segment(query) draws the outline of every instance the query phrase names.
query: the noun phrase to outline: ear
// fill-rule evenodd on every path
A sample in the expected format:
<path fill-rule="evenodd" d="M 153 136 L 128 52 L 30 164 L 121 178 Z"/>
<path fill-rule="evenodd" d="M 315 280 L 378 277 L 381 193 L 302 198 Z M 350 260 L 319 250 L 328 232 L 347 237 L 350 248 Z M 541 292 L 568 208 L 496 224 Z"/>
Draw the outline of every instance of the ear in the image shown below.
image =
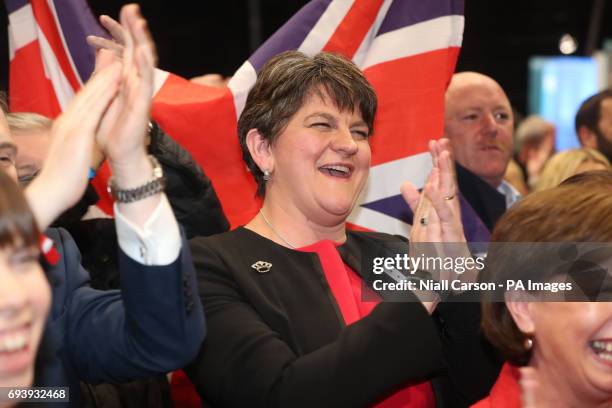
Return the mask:
<path fill-rule="evenodd" d="M 581 126 L 578 130 L 578 138 L 582 146 L 598 150 L 598 144 L 596 134 L 585 126 Z"/>
<path fill-rule="evenodd" d="M 526 333 L 535 333 L 535 324 L 532 315 L 533 302 L 526 300 L 525 293 L 507 292 L 505 296 L 505 303 L 515 323 L 521 332 Z"/>
<path fill-rule="evenodd" d="M 270 144 L 257 129 L 250 129 L 246 136 L 246 143 L 251 156 L 261 171 L 267 170 L 271 173 L 273 172 L 274 164 L 274 159 Z"/>

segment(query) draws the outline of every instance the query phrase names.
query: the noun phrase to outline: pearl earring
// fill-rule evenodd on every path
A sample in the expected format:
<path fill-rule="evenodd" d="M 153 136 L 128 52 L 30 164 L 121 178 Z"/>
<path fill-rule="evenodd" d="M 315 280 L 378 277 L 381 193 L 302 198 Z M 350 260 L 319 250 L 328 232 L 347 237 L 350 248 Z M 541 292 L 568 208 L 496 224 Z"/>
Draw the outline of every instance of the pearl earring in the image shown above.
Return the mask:
<path fill-rule="evenodd" d="M 268 170 L 264 170 L 263 173 L 263 180 L 266 181 L 270 181 L 271 177 L 271 175 L 269 171 Z"/>

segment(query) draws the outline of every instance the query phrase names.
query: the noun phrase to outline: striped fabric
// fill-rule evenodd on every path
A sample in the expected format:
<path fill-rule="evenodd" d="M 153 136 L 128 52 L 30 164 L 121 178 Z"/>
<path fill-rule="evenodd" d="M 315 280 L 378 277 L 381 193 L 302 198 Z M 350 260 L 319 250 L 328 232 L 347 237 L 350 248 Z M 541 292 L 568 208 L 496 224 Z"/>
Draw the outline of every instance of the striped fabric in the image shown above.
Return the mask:
<path fill-rule="evenodd" d="M 194 84 L 175 75 L 158 70 L 156 74 L 156 91 L 152 114 L 154 119 L 185 148 L 190 151 L 212 180 L 232 227 L 243 224 L 256 214 L 260 204 L 254 197 L 255 184 L 243 165 L 236 132 L 237 117 L 243 109 L 248 91 L 255 81 L 257 73 L 268 59 L 281 51 L 297 49 L 311 55 L 323 50 L 343 53 L 362 68 L 379 95 L 379 112 L 375 125 L 376 132 L 372 139 L 372 168 L 369 181 L 356 209 L 349 220 L 356 227 L 406 235 L 410 226 L 402 221 L 405 204 L 397 200 L 401 182 L 408 180 L 421 187 L 432 165 L 426 152 L 427 140 L 442 137 L 444 92 L 454 70 L 462 39 L 464 21 L 463 0 L 314 0 L 307 4 L 270 38 L 239 68 L 226 88 L 220 89 Z M 101 32 L 83 0 L 6 0 L 10 20 L 11 56 L 10 102 L 12 110 L 35 111 L 53 117 L 59 112 L 93 68 L 93 54 L 85 44 L 84 34 Z"/>
<path fill-rule="evenodd" d="M 90 76 L 94 66 L 94 52 L 87 46 L 85 38 L 86 34 L 106 35 L 103 30 L 97 23 L 86 2 L 82 0 L 57 0 L 53 1 L 37 0 L 4 0 L 9 17 L 9 34 L 10 70 L 9 75 L 10 107 L 12 111 L 32 111 L 54 118 L 59 114 L 82 84 Z"/>

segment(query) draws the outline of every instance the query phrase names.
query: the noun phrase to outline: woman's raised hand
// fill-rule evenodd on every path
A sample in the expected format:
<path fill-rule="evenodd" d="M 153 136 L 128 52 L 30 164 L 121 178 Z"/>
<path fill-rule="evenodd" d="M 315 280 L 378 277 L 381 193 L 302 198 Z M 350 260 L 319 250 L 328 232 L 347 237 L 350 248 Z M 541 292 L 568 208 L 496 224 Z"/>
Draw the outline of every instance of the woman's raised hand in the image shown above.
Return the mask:
<path fill-rule="evenodd" d="M 137 158 L 145 157 L 145 137 L 148 128 L 149 116 L 153 92 L 153 73 L 156 61 L 155 47 L 147 28 L 146 21 L 142 18 L 138 5 L 131 4 L 123 7 L 120 14 L 122 35 L 125 42 L 122 52 L 122 81 L 119 93 L 107 115 L 97 137 L 98 144 L 106 154 L 115 172 L 115 166 L 128 166 Z"/>
<path fill-rule="evenodd" d="M 137 4 L 123 6 L 121 13 L 121 28 L 124 44 L 121 49 L 121 60 L 111 57 L 98 64 L 95 73 L 78 93 L 64 112 L 55 121 L 51 131 L 53 140 L 48 157 L 40 174 L 25 191 L 41 229 L 45 229 L 60 214 L 79 200 L 86 188 L 92 152 L 96 142 L 110 161 L 114 177 L 120 188 L 129 188 L 143 184 L 151 178 L 152 166 L 146 155 L 145 137 L 148 126 L 153 90 L 153 74 L 156 61 L 155 47 Z M 138 208 L 138 219 L 148 216 L 149 211 Z M 154 202 L 150 200 L 148 207 L 154 208 Z"/>
<path fill-rule="evenodd" d="M 466 242 L 462 224 L 454 166 L 448 139 L 442 139 L 438 141 L 429 141 L 429 148 L 433 163 L 433 167 L 421 194 L 410 182 L 405 182 L 401 187 L 401 192 L 403 197 L 413 211 L 414 220 L 410 236 L 410 242 Z"/>
<path fill-rule="evenodd" d="M 40 174 L 26 189 L 26 194 L 41 230 L 46 229 L 59 215 L 78 201 L 85 191 L 88 180 L 88 172 L 96 131 L 111 102 L 117 94 L 121 78 L 121 65 L 116 63 L 99 70 L 78 93 L 61 115 L 55 120 L 51 130 L 52 140 L 48 156 Z"/>
<path fill-rule="evenodd" d="M 111 35 L 112 39 L 108 39 L 103 37 L 92 35 L 88 35 L 87 40 L 88 44 L 98 50 L 108 50 L 113 52 L 117 58 L 123 58 L 123 51 L 126 41 L 126 34 L 124 29 L 119 22 L 106 15 L 101 15 L 99 20 L 102 25 Z"/>

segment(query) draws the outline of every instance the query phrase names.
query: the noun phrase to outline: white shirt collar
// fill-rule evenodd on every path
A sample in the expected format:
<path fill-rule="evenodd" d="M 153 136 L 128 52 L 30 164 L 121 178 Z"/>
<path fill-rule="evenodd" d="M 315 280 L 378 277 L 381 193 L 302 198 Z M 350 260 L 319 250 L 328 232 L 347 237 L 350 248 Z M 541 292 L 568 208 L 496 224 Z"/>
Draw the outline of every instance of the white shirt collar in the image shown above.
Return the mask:
<path fill-rule="evenodd" d="M 497 191 L 504 195 L 506 200 L 506 209 L 508 209 L 516 202 L 521 198 L 521 194 L 510 184 L 503 180 L 499 186 L 498 185 Z"/>

